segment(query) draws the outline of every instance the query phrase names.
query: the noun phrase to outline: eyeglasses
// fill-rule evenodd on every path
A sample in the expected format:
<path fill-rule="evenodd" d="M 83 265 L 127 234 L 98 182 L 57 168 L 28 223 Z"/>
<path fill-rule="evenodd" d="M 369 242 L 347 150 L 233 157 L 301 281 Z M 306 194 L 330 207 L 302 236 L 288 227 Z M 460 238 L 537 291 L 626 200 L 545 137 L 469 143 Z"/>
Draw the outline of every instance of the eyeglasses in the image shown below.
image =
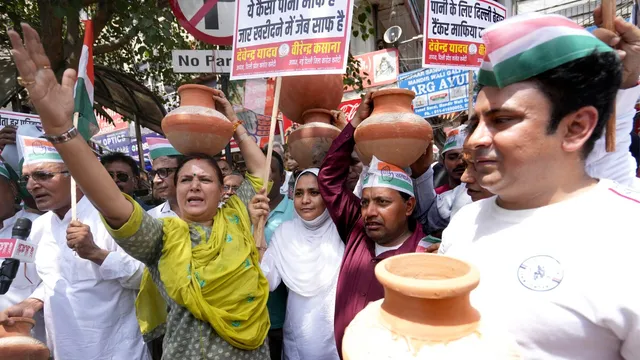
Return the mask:
<path fill-rule="evenodd" d="M 156 174 L 160 179 L 165 179 L 170 176 L 170 174 L 174 173 L 177 168 L 176 167 L 173 167 L 169 168 L 161 168 L 154 170 L 149 171 L 150 176 L 150 180 L 151 179 L 155 178 Z"/>
<path fill-rule="evenodd" d="M 112 179 L 116 180 L 120 182 L 126 182 L 129 180 L 129 176 L 127 173 L 121 172 L 108 172 Z"/>
<path fill-rule="evenodd" d="M 223 189 L 225 190 L 223 191 L 230 191 L 237 192 L 237 191 L 239 188 L 239 186 L 236 186 L 224 185 Z"/>
<path fill-rule="evenodd" d="M 36 171 L 30 174 L 23 175 L 19 180 L 20 185 L 26 186 L 29 181 L 29 179 L 33 179 L 34 181 L 39 183 L 48 181 L 52 179 L 55 175 L 59 174 L 63 174 L 68 177 L 69 171 L 52 172 L 42 171 Z"/>

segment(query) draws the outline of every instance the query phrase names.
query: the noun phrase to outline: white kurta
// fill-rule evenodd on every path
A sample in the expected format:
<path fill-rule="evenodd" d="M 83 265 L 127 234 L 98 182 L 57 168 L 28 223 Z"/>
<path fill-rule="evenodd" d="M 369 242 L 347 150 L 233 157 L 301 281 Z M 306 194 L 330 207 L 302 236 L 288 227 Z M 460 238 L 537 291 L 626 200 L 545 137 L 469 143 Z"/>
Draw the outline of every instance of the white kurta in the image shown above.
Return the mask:
<path fill-rule="evenodd" d="M 125 253 L 108 234 L 96 210 L 85 196 L 78 202 L 77 213 L 79 221 L 90 226 L 94 241 L 98 247 L 111 251 L 101 266 L 80 257 L 66 245 L 66 231 L 71 219 L 71 210 L 61 219 L 51 211 L 35 220 L 30 237 L 39 241 L 36 257 L 37 270 L 42 282 L 33 296 L 44 301 L 44 311 L 48 345 L 56 359 L 103 360 L 149 360 L 147 349 L 143 341 L 136 318 L 134 305 L 143 270 L 143 265 Z"/>
<path fill-rule="evenodd" d="M 21 262 L 16 276 L 11 285 L 8 292 L 4 295 L 0 295 L 0 311 L 17 304 L 28 298 L 36 289 L 41 281 L 39 277 L 34 263 L 27 264 Z M 12 217 L 4 221 L 0 233 L 0 238 L 10 238 L 14 224 L 20 218 L 29 218 L 33 223 L 40 215 L 22 210 L 20 210 Z M 34 316 L 36 322 L 36 326 L 33 330 L 35 337 L 42 341 L 46 341 L 44 326 L 44 319 L 41 311 Z M 37 244 L 37 240 L 29 239 L 29 241 Z"/>
<path fill-rule="evenodd" d="M 147 211 L 148 214 L 157 219 L 168 217 L 178 217 L 178 216 L 175 212 L 171 210 L 170 205 L 168 201 L 165 201 L 164 203 L 153 208 Z"/>

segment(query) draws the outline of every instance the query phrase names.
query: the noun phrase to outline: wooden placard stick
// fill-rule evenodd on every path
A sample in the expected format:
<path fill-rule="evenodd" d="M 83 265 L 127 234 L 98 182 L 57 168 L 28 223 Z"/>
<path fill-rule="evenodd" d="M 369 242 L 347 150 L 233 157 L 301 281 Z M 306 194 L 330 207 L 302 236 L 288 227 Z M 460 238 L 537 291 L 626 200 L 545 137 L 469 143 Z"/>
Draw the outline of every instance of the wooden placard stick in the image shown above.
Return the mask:
<path fill-rule="evenodd" d="M 615 27 L 614 22 L 616 15 L 616 0 L 602 0 L 602 6 L 603 28 L 615 32 Z M 614 104 L 613 112 L 606 125 L 606 129 L 605 142 L 607 152 L 615 152 L 616 134 L 616 109 Z"/>
<path fill-rule="evenodd" d="M 72 212 L 71 220 L 76 222 L 77 218 L 77 203 L 76 182 L 72 175 L 71 180 L 71 214 Z M 78 123 L 79 113 L 75 111 L 73 118 L 73 125 L 77 130 L 78 126 Z"/>
<path fill-rule="evenodd" d="M 279 102 L 282 78 L 278 76 L 276 80 L 275 93 L 272 114 L 271 118 L 269 138 L 266 157 L 266 161 L 264 166 L 263 179 L 264 188 L 267 188 L 270 177 L 270 172 L 272 156 L 274 137 L 277 121 L 277 117 L 279 109 Z M 258 247 L 266 247 L 266 241 L 264 233 L 264 229 L 266 224 L 266 217 L 263 217 L 254 228 L 254 238 Z"/>
<path fill-rule="evenodd" d="M 468 119 L 471 118 L 473 110 L 473 94 L 474 86 L 473 75 L 473 70 L 469 70 L 468 73 Z"/>

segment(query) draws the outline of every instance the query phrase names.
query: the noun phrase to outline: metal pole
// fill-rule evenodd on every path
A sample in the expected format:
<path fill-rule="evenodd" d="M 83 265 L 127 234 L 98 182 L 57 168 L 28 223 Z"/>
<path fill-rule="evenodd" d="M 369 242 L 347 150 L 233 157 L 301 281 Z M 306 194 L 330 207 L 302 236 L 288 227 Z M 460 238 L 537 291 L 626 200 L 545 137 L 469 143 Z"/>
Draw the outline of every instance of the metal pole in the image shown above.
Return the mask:
<path fill-rule="evenodd" d="M 229 98 L 228 90 L 229 86 L 229 79 L 227 74 L 221 74 L 220 76 L 220 80 L 221 88 L 226 97 Z M 228 163 L 231 169 L 233 169 L 233 162 L 232 158 L 230 142 L 225 146 L 225 156 Z"/>
<path fill-rule="evenodd" d="M 137 117 L 134 113 L 134 119 L 136 138 L 138 150 L 138 155 L 140 163 L 140 167 L 141 171 L 145 172 L 145 168 L 144 155 L 142 141 L 140 124 L 138 120 L 137 121 Z"/>

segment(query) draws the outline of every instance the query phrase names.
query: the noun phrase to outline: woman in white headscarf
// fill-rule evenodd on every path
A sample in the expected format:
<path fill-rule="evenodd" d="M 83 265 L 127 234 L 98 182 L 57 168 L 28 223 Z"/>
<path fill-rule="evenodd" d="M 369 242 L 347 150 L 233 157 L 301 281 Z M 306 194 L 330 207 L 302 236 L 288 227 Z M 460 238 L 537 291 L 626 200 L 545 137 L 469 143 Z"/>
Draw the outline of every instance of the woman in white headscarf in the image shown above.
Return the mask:
<path fill-rule="evenodd" d="M 275 290 L 282 281 L 289 290 L 284 328 L 284 359 L 293 360 L 326 360 L 339 359 L 334 336 L 335 293 L 340 266 L 345 247 L 327 210 L 318 188 L 317 178 L 318 168 L 304 170 L 297 178 L 294 189 L 294 201 L 295 213 L 292 220 L 282 223 L 276 230 L 261 263 L 261 267 L 269 283 L 270 291 Z M 268 200 L 264 195 L 260 194 L 254 197 L 249 208 L 252 220 L 267 214 L 269 209 Z"/>

